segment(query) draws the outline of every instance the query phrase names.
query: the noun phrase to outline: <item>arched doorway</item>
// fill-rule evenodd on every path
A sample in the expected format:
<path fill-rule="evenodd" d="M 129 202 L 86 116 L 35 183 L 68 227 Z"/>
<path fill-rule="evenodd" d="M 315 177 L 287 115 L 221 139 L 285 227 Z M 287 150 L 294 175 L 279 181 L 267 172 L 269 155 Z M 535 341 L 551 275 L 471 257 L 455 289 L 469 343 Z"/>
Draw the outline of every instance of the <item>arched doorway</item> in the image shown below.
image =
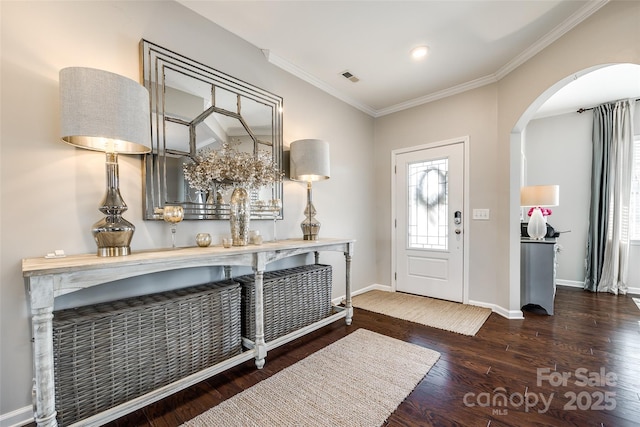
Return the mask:
<path fill-rule="evenodd" d="M 611 77 L 608 77 L 610 71 L 618 71 L 624 67 L 636 76 L 640 76 L 640 65 L 634 64 L 602 64 L 582 70 L 565 77 L 550 87 L 536 98 L 517 121 L 510 134 L 510 211 L 509 262 L 510 270 L 510 304 L 512 308 L 519 306 L 520 290 L 520 260 L 519 191 L 523 181 L 522 154 L 525 130 L 530 121 L 535 118 L 537 112 L 542 107 L 559 92 L 572 92 L 568 90 L 572 85 L 577 85 L 580 78 L 589 75 L 590 79 L 597 76 L 600 80 L 600 84 L 591 85 L 595 90 L 592 97 L 575 98 L 574 104 L 569 107 L 574 111 L 582 107 L 590 107 L 619 99 L 640 96 L 637 88 L 630 88 L 632 92 L 626 91 L 616 91 L 611 84 Z"/>

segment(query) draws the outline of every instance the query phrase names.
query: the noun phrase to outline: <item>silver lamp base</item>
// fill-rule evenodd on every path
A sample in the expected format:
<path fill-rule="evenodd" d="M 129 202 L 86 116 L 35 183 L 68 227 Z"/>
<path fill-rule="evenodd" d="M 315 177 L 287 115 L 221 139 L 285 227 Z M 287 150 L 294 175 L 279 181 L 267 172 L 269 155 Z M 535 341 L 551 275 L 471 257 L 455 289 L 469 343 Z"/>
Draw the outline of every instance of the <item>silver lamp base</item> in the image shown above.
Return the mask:
<path fill-rule="evenodd" d="M 101 257 L 124 256 L 131 254 L 130 244 L 135 230 L 135 226 L 117 214 L 116 216 L 108 216 L 97 222 L 93 227 L 92 232 L 97 245 L 97 256 Z"/>
<path fill-rule="evenodd" d="M 117 153 L 106 153 L 106 171 L 107 185 L 105 197 L 99 210 L 107 216 L 93 225 L 92 232 L 98 248 L 96 254 L 100 257 L 125 256 L 131 254 L 130 244 L 136 227 L 122 217 L 122 213 L 127 210 L 127 206 L 120 194 L 119 187 L 119 175 L 117 157 Z"/>

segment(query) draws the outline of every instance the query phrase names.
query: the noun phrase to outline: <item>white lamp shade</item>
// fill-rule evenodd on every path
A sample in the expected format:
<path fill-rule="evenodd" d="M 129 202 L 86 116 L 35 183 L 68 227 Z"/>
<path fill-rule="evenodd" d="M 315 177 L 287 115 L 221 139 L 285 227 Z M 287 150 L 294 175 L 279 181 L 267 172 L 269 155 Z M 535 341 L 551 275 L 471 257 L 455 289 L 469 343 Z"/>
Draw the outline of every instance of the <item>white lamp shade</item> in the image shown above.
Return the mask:
<path fill-rule="evenodd" d="M 295 141 L 290 144 L 290 179 L 298 181 L 318 181 L 330 178 L 330 154 L 328 142 L 317 139 L 304 139 Z"/>
<path fill-rule="evenodd" d="M 79 67 L 71 67 L 60 70 L 61 138 L 66 142 L 78 147 L 99 151 L 128 154 L 138 154 L 150 152 L 150 118 L 149 95 L 147 89 L 135 81 L 120 75 L 96 69 Z"/>
<path fill-rule="evenodd" d="M 559 206 L 559 185 L 539 185 L 537 186 L 529 186 L 521 188 L 521 206 L 539 207 L 552 206 Z"/>

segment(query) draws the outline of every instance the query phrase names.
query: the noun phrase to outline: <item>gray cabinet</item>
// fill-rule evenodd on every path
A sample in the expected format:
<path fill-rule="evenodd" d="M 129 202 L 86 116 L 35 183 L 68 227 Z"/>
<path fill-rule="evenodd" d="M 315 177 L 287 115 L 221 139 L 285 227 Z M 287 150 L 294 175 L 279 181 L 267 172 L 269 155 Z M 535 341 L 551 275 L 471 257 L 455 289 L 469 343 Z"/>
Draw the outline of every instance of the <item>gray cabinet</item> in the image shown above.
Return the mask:
<path fill-rule="evenodd" d="M 521 307 L 533 305 L 538 306 L 544 309 L 548 315 L 553 315 L 554 311 L 554 306 L 557 253 L 558 247 L 556 239 L 535 240 L 523 238 L 521 242 Z"/>

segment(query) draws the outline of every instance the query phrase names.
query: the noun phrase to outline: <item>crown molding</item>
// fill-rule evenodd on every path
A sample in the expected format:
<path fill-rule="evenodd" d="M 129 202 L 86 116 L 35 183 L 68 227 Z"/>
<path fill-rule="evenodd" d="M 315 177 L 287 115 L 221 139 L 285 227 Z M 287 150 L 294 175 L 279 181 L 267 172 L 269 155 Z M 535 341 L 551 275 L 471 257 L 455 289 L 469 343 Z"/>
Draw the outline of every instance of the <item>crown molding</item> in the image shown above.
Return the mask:
<path fill-rule="evenodd" d="M 487 85 L 498 81 L 495 74 L 491 74 L 471 81 L 442 90 L 414 99 L 377 110 L 376 111 L 374 117 L 379 117 L 414 107 L 441 99 Z"/>
<path fill-rule="evenodd" d="M 537 54 L 592 15 L 611 1 L 609 0 L 592 0 L 555 28 L 506 64 L 495 73 L 498 81 Z"/>
<path fill-rule="evenodd" d="M 284 70 L 306 82 L 339 99 L 346 103 L 371 116 L 375 117 L 376 110 L 365 104 L 358 101 L 353 98 L 346 95 L 337 89 L 302 69 L 296 65 L 275 54 L 267 49 L 261 49 L 268 62 Z"/>

